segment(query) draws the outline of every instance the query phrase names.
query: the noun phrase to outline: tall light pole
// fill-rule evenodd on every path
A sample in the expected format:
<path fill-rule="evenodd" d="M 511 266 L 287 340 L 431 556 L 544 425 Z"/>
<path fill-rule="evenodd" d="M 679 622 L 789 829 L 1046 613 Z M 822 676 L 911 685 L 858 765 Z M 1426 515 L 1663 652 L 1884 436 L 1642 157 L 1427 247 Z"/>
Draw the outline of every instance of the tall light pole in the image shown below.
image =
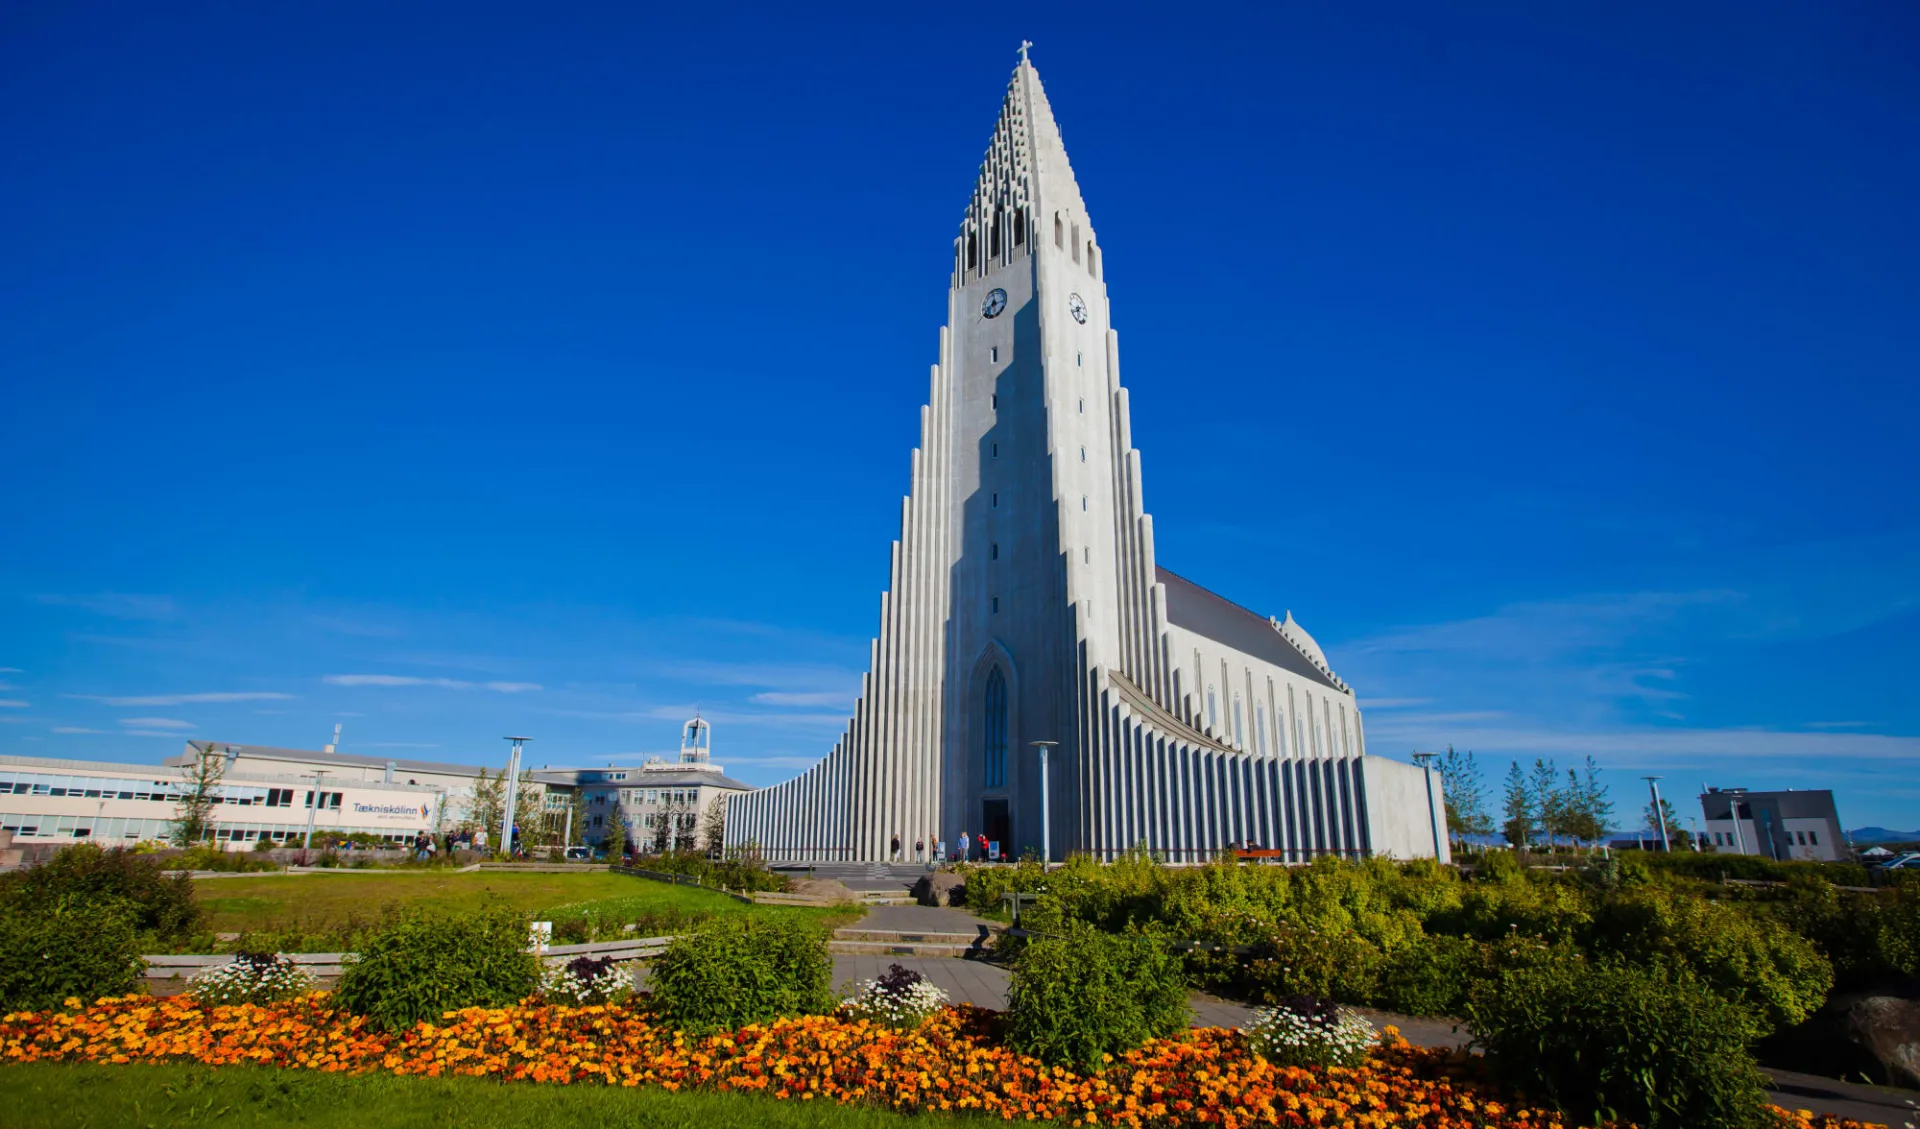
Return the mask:
<path fill-rule="evenodd" d="M 503 851 L 511 858 L 513 850 L 513 832 L 523 743 L 532 739 L 523 735 L 504 738 L 511 742 L 512 748 L 509 762 L 502 836 Z"/>
<path fill-rule="evenodd" d="M 1653 803 L 1654 818 L 1660 832 L 1663 853 L 1670 853 L 1670 843 L 1657 782 L 1662 777 L 1656 776 L 1646 776 L 1642 778 L 1649 782 Z"/>
<path fill-rule="evenodd" d="M 1030 746 L 1036 748 L 1039 754 L 1040 794 L 1042 813 L 1042 838 L 1043 870 L 1050 866 L 1051 857 L 1050 844 L 1050 818 L 1048 758 L 1049 750 L 1058 745 L 1057 741 L 1044 740 L 1029 742 Z"/>
<path fill-rule="evenodd" d="M 303 851 L 310 852 L 312 839 L 318 807 L 322 799 L 321 786 L 324 777 L 330 770 L 315 770 L 313 774 L 314 786 L 309 796 L 309 817 L 305 835 Z"/>

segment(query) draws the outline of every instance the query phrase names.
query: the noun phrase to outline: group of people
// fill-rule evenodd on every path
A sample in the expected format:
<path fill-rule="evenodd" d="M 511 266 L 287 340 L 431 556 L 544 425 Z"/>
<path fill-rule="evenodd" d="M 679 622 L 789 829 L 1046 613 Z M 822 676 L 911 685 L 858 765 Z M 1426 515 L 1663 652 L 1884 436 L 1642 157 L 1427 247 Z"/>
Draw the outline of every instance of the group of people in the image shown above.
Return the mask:
<path fill-rule="evenodd" d="M 488 831 L 483 827 L 470 830 L 449 831 L 437 836 L 424 830 L 417 832 L 410 845 L 414 858 L 420 861 L 431 861 L 443 852 L 450 858 L 458 850 L 468 850 L 486 853 L 489 846 Z"/>
<path fill-rule="evenodd" d="M 991 853 L 989 840 L 984 833 L 970 839 L 968 832 L 962 830 L 955 839 L 952 861 L 966 862 L 970 853 L 976 853 L 979 860 L 987 861 Z M 936 852 L 943 857 L 936 859 L 926 859 L 926 844 L 924 839 L 917 838 L 913 844 L 913 862 L 918 863 L 929 861 L 945 861 L 943 844 L 936 842 Z M 890 857 L 892 862 L 898 863 L 903 861 L 903 842 L 899 831 L 891 836 Z"/>

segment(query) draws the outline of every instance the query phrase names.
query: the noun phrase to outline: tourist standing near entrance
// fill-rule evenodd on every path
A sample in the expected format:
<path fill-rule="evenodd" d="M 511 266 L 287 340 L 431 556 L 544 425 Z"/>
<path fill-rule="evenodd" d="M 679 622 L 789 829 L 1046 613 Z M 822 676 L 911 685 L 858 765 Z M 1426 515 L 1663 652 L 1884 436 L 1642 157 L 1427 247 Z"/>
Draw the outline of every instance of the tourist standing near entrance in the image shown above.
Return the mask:
<path fill-rule="evenodd" d="M 923 862 L 925 845 L 924 840 L 917 838 L 915 842 L 915 860 L 916 864 Z"/>
<path fill-rule="evenodd" d="M 956 862 L 966 863 L 970 840 L 967 832 L 962 829 L 956 841 L 955 848 Z"/>
<path fill-rule="evenodd" d="M 901 839 L 899 833 L 895 832 L 891 839 L 891 861 L 897 863 L 901 860 Z"/>

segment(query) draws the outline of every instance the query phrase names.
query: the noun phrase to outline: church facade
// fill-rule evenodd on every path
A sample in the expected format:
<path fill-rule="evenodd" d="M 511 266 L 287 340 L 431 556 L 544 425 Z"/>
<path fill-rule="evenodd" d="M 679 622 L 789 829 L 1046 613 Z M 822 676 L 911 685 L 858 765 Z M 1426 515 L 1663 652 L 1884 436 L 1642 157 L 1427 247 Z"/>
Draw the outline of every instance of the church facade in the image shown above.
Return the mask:
<path fill-rule="evenodd" d="M 796 779 L 729 799 L 725 838 L 776 859 L 885 861 L 897 836 L 904 848 L 984 836 L 1010 858 L 1027 852 L 1117 854 L 1141 845 L 1171 859 L 1201 859 L 1232 845 L 1262 846 L 1296 862 L 1322 855 L 1448 858 L 1438 773 L 1368 754 L 1355 696 L 1298 623 L 1258 615 L 1171 572 L 1157 562 L 1104 279 L 1105 260 L 1035 68 L 1023 57 L 1015 71 L 953 251 L 947 326 L 942 329 L 887 590 L 855 712 L 831 753 Z M 1052 743 L 1044 788 L 1036 742 Z"/>

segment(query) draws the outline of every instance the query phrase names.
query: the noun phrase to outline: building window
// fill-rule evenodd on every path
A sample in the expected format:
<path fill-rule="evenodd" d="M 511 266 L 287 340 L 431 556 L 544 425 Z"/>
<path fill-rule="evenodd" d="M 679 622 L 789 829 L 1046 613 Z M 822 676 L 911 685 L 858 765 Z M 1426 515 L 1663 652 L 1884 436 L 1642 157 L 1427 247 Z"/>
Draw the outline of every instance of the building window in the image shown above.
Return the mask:
<path fill-rule="evenodd" d="M 996 346 L 990 348 L 990 363 L 997 363 L 998 357 L 998 348 Z"/>
<path fill-rule="evenodd" d="M 996 560 L 999 558 L 999 547 L 997 543 L 992 543 L 990 546 L 990 560 Z"/>
<path fill-rule="evenodd" d="M 1086 460 L 1086 449 L 1083 445 L 1080 449 L 1080 461 L 1084 463 Z"/>
<path fill-rule="evenodd" d="M 1082 509 L 1084 513 L 1088 510 L 1088 500 L 1087 496 L 1082 496 Z"/>
<path fill-rule="evenodd" d="M 1073 260 L 1076 263 L 1081 262 L 1080 249 L 1080 231 L 1078 223 L 1072 226 L 1072 234 L 1073 242 L 1071 251 Z"/>
<path fill-rule="evenodd" d="M 1090 564 L 1090 547 L 1083 547 L 1083 563 L 1087 563 Z"/>
<path fill-rule="evenodd" d="M 1208 727 L 1210 732 L 1217 731 L 1218 727 L 1217 698 L 1215 687 L 1209 685 L 1206 693 L 1207 715 Z"/>
<path fill-rule="evenodd" d="M 993 492 L 990 496 L 990 508 L 997 508 L 998 502 L 997 492 Z"/>
<path fill-rule="evenodd" d="M 990 408 L 997 410 L 997 394 L 990 395 Z"/>
<path fill-rule="evenodd" d="M 1079 367 L 1083 366 L 1083 356 L 1081 352 L 1076 352 L 1076 366 Z"/>
<path fill-rule="evenodd" d="M 1817 835 L 1817 831 L 1808 831 L 1807 834 L 1809 845 L 1815 846 L 1819 846 Z"/>
<path fill-rule="evenodd" d="M 1057 213 L 1055 217 L 1054 232 L 1055 242 L 1057 248 L 1062 246 L 1063 242 L 1063 224 L 1060 217 Z"/>
<path fill-rule="evenodd" d="M 998 454 L 998 446 L 996 441 L 995 443 L 991 444 L 991 458 L 997 458 Z"/>
<path fill-rule="evenodd" d="M 1084 397 L 1078 400 L 1078 410 L 1080 414 L 1084 414 Z"/>
<path fill-rule="evenodd" d="M 990 612 L 996 614 L 1000 611 L 1000 602 L 999 597 L 994 596 L 990 598 Z"/>
<path fill-rule="evenodd" d="M 1005 679 L 1000 669 L 996 667 L 989 673 L 984 696 L 984 750 L 985 784 L 986 788 L 1002 788 L 1006 786 L 1006 766 L 1008 741 L 1007 696 Z"/>

